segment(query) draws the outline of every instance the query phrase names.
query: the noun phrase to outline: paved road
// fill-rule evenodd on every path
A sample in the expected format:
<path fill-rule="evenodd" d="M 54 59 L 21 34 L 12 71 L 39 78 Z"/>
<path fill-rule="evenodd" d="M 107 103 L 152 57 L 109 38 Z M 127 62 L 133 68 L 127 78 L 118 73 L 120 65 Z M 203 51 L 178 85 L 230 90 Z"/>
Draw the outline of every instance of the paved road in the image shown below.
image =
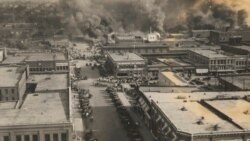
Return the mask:
<path fill-rule="evenodd" d="M 85 123 L 85 128 L 90 128 L 94 131 L 94 135 L 98 138 L 98 141 L 129 141 L 129 139 L 126 132 L 123 127 L 117 114 L 116 110 L 111 101 L 111 100 L 105 91 L 105 87 L 97 87 L 93 86 L 93 82 L 98 79 L 99 75 L 97 70 L 92 70 L 88 67 L 84 67 L 82 70 L 82 75 L 86 75 L 90 79 L 86 80 L 83 80 L 79 81 L 77 85 L 78 85 L 79 88 L 89 89 L 91 94 L 93 95 L 91 99 L 90 100 L 90 105 L 92 106 L 93 110 L 94 121 L 92 122 L 89 121 Z"/>

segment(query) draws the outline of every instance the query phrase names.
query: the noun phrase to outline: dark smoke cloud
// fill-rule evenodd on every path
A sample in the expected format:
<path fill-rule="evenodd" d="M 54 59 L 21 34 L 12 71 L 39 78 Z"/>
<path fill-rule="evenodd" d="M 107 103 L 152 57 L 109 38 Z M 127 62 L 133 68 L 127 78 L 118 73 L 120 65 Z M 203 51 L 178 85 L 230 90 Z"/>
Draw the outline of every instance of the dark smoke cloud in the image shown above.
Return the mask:
<path fill-rule="evenodd" d="M 233 0 L 230 0 L 231 4 L 220 2 L 213 2 L 209 0 L 125 0 L 60 0 L 60 3 L 65 12 L 67 22 L 70 29 L 76 28 L 87 37 L 92 38 L 102 38 L 104 35 L 113 31 L 122 31 L 126 32 L 138 30 L 144 32 L 149 32 L 150 27 L 155 31 L 163 32 L 181 29 L 202 29 L 206 28 L 209 29 L 221 27 L 226 25 L 232 27 L 236 25 L 242 26 L 247 24 L 246 20 L 248 17 L 248 12 L 244 9 L 237 10 L 233 6 Z"/>

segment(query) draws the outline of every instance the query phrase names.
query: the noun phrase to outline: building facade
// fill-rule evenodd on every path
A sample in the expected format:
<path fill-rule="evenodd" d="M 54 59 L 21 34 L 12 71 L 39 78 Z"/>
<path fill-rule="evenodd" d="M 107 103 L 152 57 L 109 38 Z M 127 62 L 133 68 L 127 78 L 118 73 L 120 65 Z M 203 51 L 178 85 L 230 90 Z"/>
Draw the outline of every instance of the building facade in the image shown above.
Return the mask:
<path fill-rule="evenodd" d="M 69 71 L 69 63 L 67 55 L 66 55 L 63 53 L 41 53 L 30 52 L 26 53 L 16 53 L 14 56 L 10 56 L 5 59 L 2 64 L 8 64 L 6 65 L 17 64 L 25 64 L 29 66 L 29 69 L 30 73 L 64 73 Z"/>
<path fill-rule="evenodd" d="M 238 118 L 236 114 L 236 116 L 231 116 L 232 119 L 228 118 L 228 115 L 232 114 L 229 107 L 223 109 L 222 106 L 230 105 L 240 103 L 244 104 L 237 110 L 240 111 L 245 110 L 250 104 L 243 99 L 250 93 L 239 92 L 236 97 L 239 99 L 235 99 L 235 92 L 226 93 L 229 95 L 225 96 L 225 94 L 213 92 L 204 94 L 204 92 L 188 93 L 175 93 L 143 92 L 139 90 L 138 107 L 140 108 L 137 108 L 138 112 L 142 117 L 146 125 L 151 131 L 151 132 L 158 141 L 170 141 L 168 140 L 177 141 L 223 141 L 235 140 L 242 141 L 249 141 L 250 137 L 249 126 L 245 126 L 247 122 L 243 123 L 242 118 L 248 116 L 243 113 L 239 113 Z"/>
<path fill-rule="evenodd" d="M 188 51 L 188 58 L 195 63 L 201 64 L 206 68 L 209 70 L 207 71 L 212 73 L 215 72 L 225 72 L 242 71 L 246 70 L 247 62 L 247 56 L 241 55 L 225 55 L 219 52 L 220 51 L 205 50 L 200 49 L 196 50 L 192 50 Z"/>
<path fill-rule="evenodd" d="M 36 126 L 26 125 L 28 126 L 22 125 L 18 126 L 14 126 L 10 128 L 9 126 L 3 127 L 0 128 L 0 141 L 71 141 L 72 137 L 72 125 L 69 123 L 65 123 L 63 124 L 59 124 L 39 125 L 34 125 Z"/>
<path fill-rule="evenodd" d="M 139 78 L 143 76 L 144 76 L 146 67 L 146 62 L 144 59 L 137 55 L 133 53 L 118 54 L 112 53 L 110 53 L 109 52 L 107 61 L 106 66 L 111 69 L 111 73 L 117 78 Z"/>
<path fill-rule="evenodd" d="M 127 52 L 130 53 L 134 53 L 145 56 L 150 55 L 161 55 L 168 54 L 169 50 L 168 46 L 166 44 L 160 43 L 137 43 L 133 44 L 133 42 L 129 43 L 119 44 L 104 46 L 101 48 L 103 53 L 107 54 L 107 52 L 114 53 L 123 53 Z"/>
<path fill-rule="evenodd" d="M 28 68 L 27 66 L 20 66 L 16 67 L 6 66 L 1 66 L 0 69 L 0 73 L 2 81 L 0 84 L 0 102 L 17 101 L 23 98 L 23 96 L 26 90 L 26 80 L 27 80 L 29 75 Z"/>

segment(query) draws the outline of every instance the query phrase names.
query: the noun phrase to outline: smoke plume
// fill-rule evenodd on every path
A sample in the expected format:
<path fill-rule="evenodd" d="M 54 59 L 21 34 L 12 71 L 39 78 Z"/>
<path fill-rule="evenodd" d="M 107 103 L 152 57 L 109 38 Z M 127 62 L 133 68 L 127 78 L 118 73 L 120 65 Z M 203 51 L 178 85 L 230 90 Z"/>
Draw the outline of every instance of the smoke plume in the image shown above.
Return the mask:
<path fill-rule="evenodd" d="M 162 32 L 172 31 L 170 29 L 212 29 L 227 26 L 232 28 L 236 26 L 244 27 L 245 26 L 250 25 L 250 20 L 249 16 L 250 12 L 250 0 L 238 0 L 240 1 L 232 0 L 125 0 L 60 0 L 60 3 L 64 10 L 66 17 L 65 21 L 67 21 L 70 28 L 76 28 L 87 37 L 92 38 L 96 38 L 103 37 L 104 35 L 113 31 L 121 31 L 128 32 L 137 30 L 148 33 L 150 28 L 155 31 Z"/>

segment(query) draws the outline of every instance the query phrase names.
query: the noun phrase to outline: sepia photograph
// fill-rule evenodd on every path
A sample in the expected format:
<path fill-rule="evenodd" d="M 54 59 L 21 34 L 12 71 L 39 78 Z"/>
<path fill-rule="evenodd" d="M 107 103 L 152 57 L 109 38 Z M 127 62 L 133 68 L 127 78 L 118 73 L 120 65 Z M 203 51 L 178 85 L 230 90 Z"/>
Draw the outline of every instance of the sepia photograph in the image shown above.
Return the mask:
<path fill-rule="evenodd" d="M 250 141 L 250 0 L 0 0 L 0 141 Z"/>

